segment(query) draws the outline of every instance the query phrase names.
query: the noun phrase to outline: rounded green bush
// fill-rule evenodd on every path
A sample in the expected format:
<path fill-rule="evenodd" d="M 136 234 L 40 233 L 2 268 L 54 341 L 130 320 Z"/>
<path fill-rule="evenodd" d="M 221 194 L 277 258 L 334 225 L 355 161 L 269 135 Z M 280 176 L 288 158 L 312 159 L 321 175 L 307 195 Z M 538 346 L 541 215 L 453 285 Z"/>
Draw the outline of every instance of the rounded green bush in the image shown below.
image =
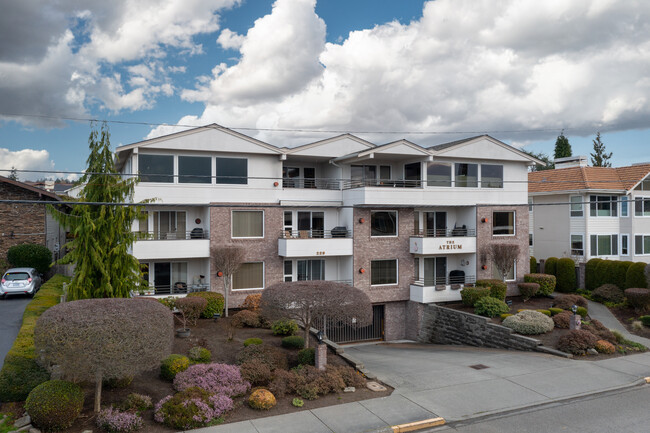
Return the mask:
<path fill-rule="evenodd" d="M 564 311 L 566 311 L 561 308 L 558 308 L 552 307 L 547 310 L 551 313 L 551 316 L 554 316 Z"/>
<path fill-rule="evenodd" d="M 292 320 L 287 320 L 283 319 L 281 320 L 277 320 L 272 323 L 271 328 L 273 335 L 280 336 L 287 336 L 294 335 L 298 330 L 298 325 Z"/>
<path fill-rule="evenodd" d="M 58 431 L 63 430 L 71 426 L 80 413 L 83 408 L 84 398 L 84 392 L 79 386 L 70 382 L 58 380 L 50 380 L 39 385 L 30 392 L 25 403 L 25 409 L 31 418 L 33 423 L 41 429 L 47 431 Z"/>
<path fill-rule="evenodd" d="M 628 269 L 626 276 L 625 289 L 634 288 L 647 288 L 648 282 L 647 284 L 645 273 L 645 269 L 646 263 L 640 262 L 636 262 L 631 265 Z"/>
<path fill-rule="evenodd" d="M 576 314 L 580 315 L 583 319 L 584 318 L 588 315 L 588 311 L 587 308 L 583 307 L 578 307 L 577 310 Z"/>
<path fill-rule="evenodd" d="M 536 295 L 540 288 L 540 285 L 537 283 L 529 283 L 523 282 L 525 283 L 519 283 L 518 286 L 519 290 L 524 302 L 528 300 L 532 297 Z"/>
<path fill-rule="evenodd" d="M 173 381 L 177 373 L 184 371 L 190 366 L 190 362 L 189 358 L 183 355 L 177 354 L 171 354 L 166 358 L 162 361 L 160 369 L 160 377 L 166 380 Z"/>
<path fill-rule="evenodd" d="M 529 310 L 525 310 L 503 320 L 502 325 L 512 329 L 515 332 L 524 335 L 537 335 L 552 331 L 555 325 L 554 321 L 546 315 L 537 311 Z"/>
<path fill-rule="evenodd" d="M 555 275 L 534 273 L 532 274 L 524 274 L 524 281 L 527 283 L 536 283 L 540 285 L 540 287 L 536 295 L 540 297 L 543 296 L 549 296 L 554 292 L 556 284 L 556 279 Z"/>
<path fill-rule="evenodd" d="M 495 279 L 484 279 L 482 280 L 477 280 L 475 284 L 476 287 L 488 287 L 490 290 L 489 296 L 504 301 L 506 296 L 507 288 L 507 284 L 501 280 Z"/>
<path fill-rule="evenodd" d="M 552 275 L 556 275 L 556 273 L 558 258 L 554 257 L 550 257 L 546 259 L 544 267 L 544 272 L 547 274 Z"/>
<path fill-rule="evenodd" d="M 298 363 L 301 365 L 315 365 L 315 349 L 313 348 L 304 348 L 306 349 L 301 349 L 298 353 Z"/>
<path fill-rule="evenodd" d="M 248 338 L 243 343 L 245 347 L 247 347 L 251 345 L 261 345 L 263 344 L 263 340 L 259 338 Z"/>
<path fill-rule="evenodd" d="M 530 266 L 529 273 L 536 273 L 537 271 L 537 261 L 535 257 L 534 256 L 530 256 Z"/>
<path fill-rule="evenodd" d="M 508 317 L 512 316 L 514 314 L 506 313 L 505 314 L 501 314 L 500 317 L 503 320 Z"/>
<path fill-rule="evenodd" d="M 462 303 L 467 306 L 474 306 L 477 301 L 482 298 L 490 296 L 490 287 L 465 287 L 460 291 Z"/>
<path fill-rule="evenodd" d="M 40 273 L 45 274 L 50 268 L 52 261 L 52 252 L 46 247 L 42 245 L 32 244 L 22 244 L 11 247 L 7 252 L 7 259 L 12 267 L 33 267 Z"/>
<path fill-rule="evenodd" d="M 491 297 L 483 297 L 476 302 L 474 312 L 479 315 L 489 317 L 495 317 L 509 312 L 509 308 L 507 304 L 503 301 L 499 299 Z"/>
<path fill-rule="evenodd" d="M 211 361 L 211 351 L 206 348 L 199 346 L 194 346 L 189 351 L 189 358 L 192 362 L 197 363 L 207 363 Z"/>
<path fill-rule="evenodd" d="M 305 345 L 305 341 L 303 337 L 299 336 L 288 336 L 281 339 L 281 346 L 290 349 L 303 349 Z"/>
<path fill-rule="evenodd" d="M 571 294 L 565 294 L 556 297 L 553 304 L 554 307 L 559 308 L 566 310 L 570 310 L 573 305 L 586 308 L 588 307 L 587 299 L 579 295 Z"/>
<path fill-rule="evenodd" d="M 222 315 L 224 308 L 224 298 L 222 294 L 214 292 L 194 292 L 187 295 L 189 297 L 198 297 L 206 299 L 207 303 L 206 307 L 201 314 L 201 318 L 206 318 L 210 319 L 213 318 L 214 314 L 218 314 Z"/>
<path fill-rule="evenodd" d="M 639 319 L 643 324 L 644 326 L 649 327 L 650 327 L 650 315 L 643 315 L 645 316 L 640 316 Z"/>
<path fill-rule="evenodd" d="M 593 299 L 599 302 L 608 302 L 621 303 L 625 300 L 625 296 L 623 291 L 618 286 L 611 284 L 606 284 L 599 287 L 592 292 Z"/>
<path fill-rule="evenodd" d="M 650 311 L 650 289 L 640 288 L 627 288 L 624 293 L 627 299 L 629 305 L 633 307 L 638 311 Z"/>
<path fill-rule="evenodd" d="M 570 258 L 561 258 L 557 261 L 556 268 L 556 290 L 565 293 L 575 292 L 577 287 L 576 281 L 575 262 Z"/>
<path fill-rule="evenodd" d="M 597 283 L 596 275 L 596 271 L 597 265 L 603 260 L 598 258 L 593 258 L 588 261 L 585 266 L 585 286 L 587 290 L 591 291 L 600 286 Z"/>
<path fill-rule="evenodd" d="M 629 268 L 634 262 L 628 261 L 615 261 L 613 266 L 612 273 L 613 273 L 612 280 L 612 284 L 613 284 L 622 290 L 625 286 L 627 272 Z"/>
<path fill-rule="evenodd" d="M 613 284 L 614 280 L 613 278 L 615 263 L 615 261 L 607 260 L 601 260 L 596 266 L 595 281 L 596 287 L 606 284 Z"/>
<path fill-rule="evenodd" d="M 546 316 L 551 317 L 552 315 L 550 311 L 546 309 L 538 309 L 534 311 L 536 311 L 546 315 Z"/>

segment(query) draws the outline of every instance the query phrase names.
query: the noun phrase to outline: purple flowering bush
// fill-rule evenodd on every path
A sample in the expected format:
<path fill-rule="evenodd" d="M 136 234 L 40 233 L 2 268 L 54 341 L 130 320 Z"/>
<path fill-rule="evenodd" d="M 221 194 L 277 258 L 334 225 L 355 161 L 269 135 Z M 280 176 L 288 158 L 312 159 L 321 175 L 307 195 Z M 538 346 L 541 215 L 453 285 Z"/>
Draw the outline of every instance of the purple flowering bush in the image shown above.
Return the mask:
<path fill-rule="evenodd" d="M 174 395 L 165 397 L 156 404 L 154 410 L 154 420 L 169 427 L 179 429 L 188 429 L 209 426 L 219 424 L 223 422 L 223 415 L 228 411 L 233 409 L 234 405 L 231 398 L 222 394 L 213 394 L 203 389 L 196 387 L 190 387 Z"/>
<path fill-rule="evenodd" d="M 101 411 L 97 416 L 96 422 L 99 427 L 111 433 L 126 433 L 133 432 L 143 427 L 143 421 L 141 417 L 135 413 L 129 412 L 123 412 L 118 409 L 110 407 Z"/>
<path fill-rule="evenodd" d="M 179 391 L 183 391 L 191 387 L 197 387 L 214 394 L 222 394 L 229 397 L 237 396 L 245 394 L 250 388 L 250 383 L 243 379 L 239 367 L 234 365 L 214 363 L 208 364 L 197 364 L 189 367 L 186 371 L 178 373 L 174 380 L 174 388 Z"/>

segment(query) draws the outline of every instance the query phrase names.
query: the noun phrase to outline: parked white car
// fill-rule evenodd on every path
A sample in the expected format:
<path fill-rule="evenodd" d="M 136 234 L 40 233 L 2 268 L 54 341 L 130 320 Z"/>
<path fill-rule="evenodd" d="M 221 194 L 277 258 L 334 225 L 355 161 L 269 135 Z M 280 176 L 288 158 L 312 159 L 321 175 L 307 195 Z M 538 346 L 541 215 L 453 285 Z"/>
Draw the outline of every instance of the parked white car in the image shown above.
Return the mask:
<path fill-rule="evenodd" d="M 3 298 L 11 294 L 23 294 L 34 295 L 40 287 L 42 283 L 42 276 L 33 268 L 11 268 L 2 277 L 0 284 L 0 298 Z"/>

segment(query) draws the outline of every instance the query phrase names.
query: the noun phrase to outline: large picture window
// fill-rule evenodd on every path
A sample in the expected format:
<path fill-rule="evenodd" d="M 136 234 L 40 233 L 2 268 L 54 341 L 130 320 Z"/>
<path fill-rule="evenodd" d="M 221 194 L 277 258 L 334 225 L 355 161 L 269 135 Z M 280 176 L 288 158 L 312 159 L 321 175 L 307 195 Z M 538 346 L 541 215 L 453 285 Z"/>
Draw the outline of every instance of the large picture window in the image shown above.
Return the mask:
<path fill-rule="evenodd" d="M 600 196 L 590 195 L 590 217 L 617 217 L 617 196 Z"/>
<path fill-rule="evenodd" d="M 179 183 L 200 183 L 211 184 L 211 157 L 178 156 Z"/>
<path fill-rule="evenodd" d="M 508 211 L 506 212 L 493 212 L 493 235 L 515 235 L 515 211 Z"/>
<path fill-rule="evenodd" d="M 228 158 L 216 157 L 216 183 L 221 184 L 247 184 L 248 177 L 247 164 L 247 159 L 243 158 Z"/>
<path fill-rule="evenodd" d="M 414 163 L 409 163 L 404 165 L 404 173 L 405 187 L 420 187 L 422 178 L 421 177 L 421 173 L 422 165 L 419 161 Z"/>
<path fill-rule="evenodd" d="M 235 274 L 233 274 L 232 281 L 232 290 L 258 290 L 264 288 L 264 262 L 251 262 L 249 263 L 243 263 Z"/>
<path fill-rule="evenodd" d="M 481 186 L 484 188 L 503 188 L 503 165 L 481 164 Z"/>
<path fill-rule="evenodd" d="M 635 255 L 650 255 L 650 235 L 635 235 Z"/>
<path fill-rule="evenodd" d="M 156 182 L 173 183 L 174 179 L 174 170 L 173 155 L 156 155 L 138 154 L 138 161 L 140 177 L 141 182 Z"/>
<path fill-rule="evenodd" d="M 591 256 L 603 256 L 618 255 L 618 235 L 613 234 L 611 235 L 590 235 L 590 250 Z"/>
<path fill-rule="evenodd" d="M 639 217 L 640 216 L 650 216 L 650 198 L 643 199 L 641 198 L 636 198 L 634 203 L 635 207 L 635 216 Z"/>
<path fill-rule="evenodd" d="M 232 238 L 262 238 L 264 235 L 264 211 L 232 211 Z"/>
<path fill-rule="evenodd" d="M 375 260 L 371 261 L 371 285 L 384 285 L 397 284 L 398 279 L 397 270 L 397 259 L 391 259 L 389 260 Z"/>
<path fill-rule="evenodd" d="M 451 163 L 430 162 L 427 165 L 427 185 L 430 186 L 451 187 L 452 182 Z"/>
<path fill-rule="evenodd" d="M 455 163 L 455 187 L 478 187 L 478 164 Z"/>
<path fill-rule="evenodd" d="M 371 236 L 397 236 L 397 211 L 373 211 L 371 214 Z"/>

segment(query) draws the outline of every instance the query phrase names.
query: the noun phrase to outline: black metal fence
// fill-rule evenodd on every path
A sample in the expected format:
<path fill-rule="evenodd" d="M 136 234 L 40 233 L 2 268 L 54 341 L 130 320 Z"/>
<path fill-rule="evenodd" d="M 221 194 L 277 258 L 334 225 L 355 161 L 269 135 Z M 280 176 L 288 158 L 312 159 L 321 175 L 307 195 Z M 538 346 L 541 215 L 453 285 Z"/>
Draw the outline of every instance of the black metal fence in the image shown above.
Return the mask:
<path fill-rule="evenodd" d="M 384 340 L 384 324 L 385 318 L 384 305 L 374 305 L 372 323 L 366 326 L 357 326 L 355 318 L 351 318 L 343 322 L 335 322 L 331 320 L 326 320 L 324 324 L 322 321 L 315 323 L 315 328 L 324 331 L 328 339 L 336 343 L 346 343 L 362 341 L 377 340 Z"/>

